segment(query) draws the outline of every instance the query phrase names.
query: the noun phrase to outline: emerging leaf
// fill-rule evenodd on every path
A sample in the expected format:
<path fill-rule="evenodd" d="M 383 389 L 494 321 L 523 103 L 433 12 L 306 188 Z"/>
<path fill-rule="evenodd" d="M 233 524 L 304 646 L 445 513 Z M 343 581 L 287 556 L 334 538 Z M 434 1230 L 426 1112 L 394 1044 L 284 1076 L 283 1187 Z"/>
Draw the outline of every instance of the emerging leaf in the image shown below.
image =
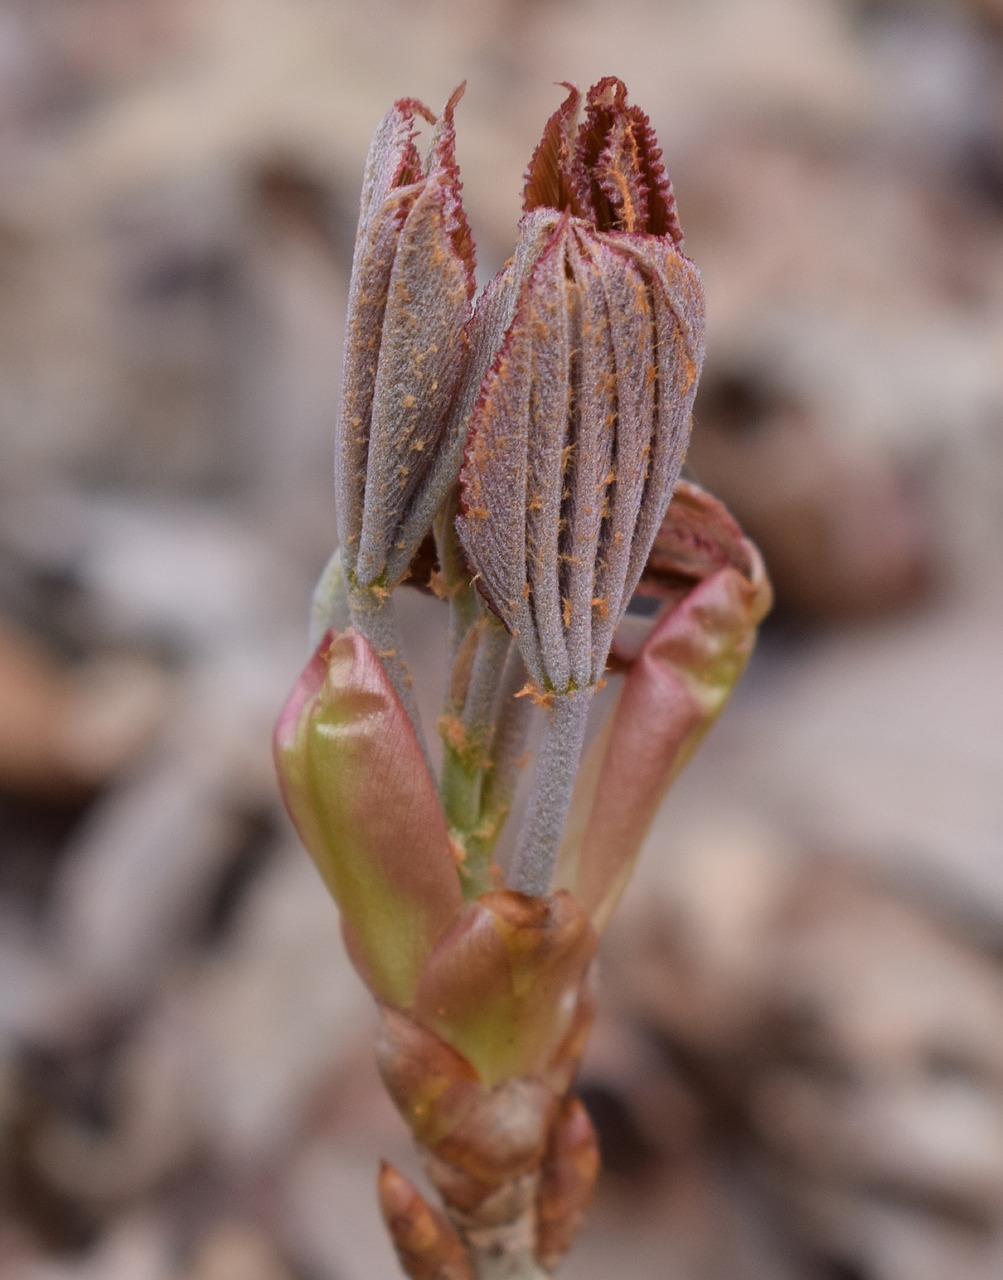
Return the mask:
<path fill-rule="evenodd" d="M 703 355 L 703 296 L 696 268 L 683 254 L 675 204 L 647 118 L 627 102 L 623 83 L 607 78 L 588 92 L 586 120 L 573 138 L 579 95 L 574 88 L 549 123 L 528 170 L 519 252 L 497 287 L 512 313 L 474 408 L 461 478 L 463 502 L 457 530 L 484 597 L 516 638 L 529 674 L 539 689 L 559 693 L 590 687 L 602 678 L 615 628 L 633 592 L 672 493 L 688 443 L 692 406 Z"/>
<path fill-rule="evenodd" d="M 416 114 L 433 119 L 425 106 L 413 100 L 398 101 L 376 131 L 367 162 L 350 289 L 341 402 L 336 438 L 336 479 L 340 539 L 346 571 L 358 585 L 391 587 L 403 577 L 459 467 L 462 439 L 446 440 L 451 404 L 464 360 L 463 331 L 469 319 L 474 288 L 473 245 L 460 198 L 460 182 L 454 154 L 453 110 L 462 88 L 447 103 L 434 135 L 425 167 L 414 144 Z"/>

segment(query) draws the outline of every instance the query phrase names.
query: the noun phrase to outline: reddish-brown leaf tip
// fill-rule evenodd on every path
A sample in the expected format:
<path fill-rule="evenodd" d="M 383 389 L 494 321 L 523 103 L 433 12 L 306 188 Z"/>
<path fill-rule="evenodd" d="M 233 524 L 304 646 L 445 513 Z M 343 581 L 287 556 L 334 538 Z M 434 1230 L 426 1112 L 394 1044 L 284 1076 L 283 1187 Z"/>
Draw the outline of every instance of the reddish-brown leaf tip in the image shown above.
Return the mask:
<path fill-rule="evenodd" d="M 541 140 L 533 154 L 526 171 L 522 206 L 526 212 L 542 206 L 581 215 L 578 198 L 570 180 L 572 150 L 581 94 L 575 85 L 565 82 L 560 84 L 569 90 L 567 98 L 547 122 Z"/>
<path fill-rule="evenodd" d="M 475 289 L 476 252 L 472 234 L 461 199 L 462 186 L 455 154 L 454 110 L 466 90 L 465 80 L 451 94 L 440 115 L 428 155 L 427 172 L 429 178 L 438 178 L 444 182 L 445 198 L 444 202 L 446 226 L 452 240 L 454 251 L 466 267 L 468 298 L 472 299 Z"/>

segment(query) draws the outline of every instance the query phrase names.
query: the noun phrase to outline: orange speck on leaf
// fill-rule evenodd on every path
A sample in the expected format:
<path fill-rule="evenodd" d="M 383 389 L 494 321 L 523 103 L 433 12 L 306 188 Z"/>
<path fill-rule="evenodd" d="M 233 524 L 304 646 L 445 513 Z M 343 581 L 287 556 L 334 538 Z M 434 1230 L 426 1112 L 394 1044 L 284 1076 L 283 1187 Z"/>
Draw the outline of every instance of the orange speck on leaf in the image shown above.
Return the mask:
<path fill-rule="evenodd" d="M 554 698 L 554 694 L 543 689 L 530 680 L 514 696 L 518 698 L 529 697 L 535 705 L 547 708 L 551 706 Z"/>

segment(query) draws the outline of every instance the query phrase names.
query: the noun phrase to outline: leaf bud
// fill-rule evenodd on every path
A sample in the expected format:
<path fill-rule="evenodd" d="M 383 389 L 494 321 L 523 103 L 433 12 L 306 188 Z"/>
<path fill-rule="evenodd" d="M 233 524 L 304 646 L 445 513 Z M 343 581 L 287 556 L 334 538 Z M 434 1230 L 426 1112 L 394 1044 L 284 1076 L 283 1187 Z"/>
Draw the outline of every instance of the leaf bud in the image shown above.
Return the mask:
<path fill-rule="evenodd" d="M 455 426 L 450 440 L 450 410 L 465 355 L 464 329 L 470 317 L 474 285 L 474 248 L 460 196 L 461 186 L 455 159 L 453 111 L 463 86 L 452 95 L 437 123 L 424 164 L 415 145 L 416 116 L 435 121 L 425 105 L 410 99 L 398 100 L 377 129 L 367 159 L 350 287 L 340 410 L 336 435 L 336 486 L 340 543 L 345 570 L 353 585 L 389 590 L 403 577 L 459 467 L 463 441 Z"/>
<path fill-rule="evenodd" d="M 519 248 L 497 291 L 515 295 L 513 314 L 473 408 L 461 480 L 463 502 L 457 530 L 483 595 L 517 640 L 532 681 L 547 694 L 591 687 L 601 680 L 617 623 L 629 602 L 668 504 L 685 455 L 703 350 L 704 304 L 698 272 L 685 255 L 672 193 L 647 116 L 628 104 L 622 82 L 608 77 L 588 92 L 584 122 L 575 131 L 580 95 L 574 88 L 548 124 L 528 170 Z"/>

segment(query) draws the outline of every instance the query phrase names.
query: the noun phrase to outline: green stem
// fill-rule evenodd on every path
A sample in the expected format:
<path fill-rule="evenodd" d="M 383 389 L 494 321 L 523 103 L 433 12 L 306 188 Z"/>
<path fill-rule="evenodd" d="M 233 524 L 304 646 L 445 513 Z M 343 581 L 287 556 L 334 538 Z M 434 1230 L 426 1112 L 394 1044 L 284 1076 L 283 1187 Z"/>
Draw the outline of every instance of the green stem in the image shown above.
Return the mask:
<path fill-rule="evenodd" d="M 449 825 L 454 838 L 466 846 L 466 839 L 479 823 L 483 770 L 476 765 L 468 763 L 464 753 L 447 743 L 444 755 L 440 792 Z"/>
<path fill-rule="evenodd" d="M 553 696 L 536 761 L 536 776 L 519 839 L 513 870 L 513 887 L 520 892 L 536 896 L 545 896 L 548 891 L 573 790 L 575 777 L 583 748 L 587 716 L 593 690 L 589 687 Z"/>
<path fill-rule="evenodd" d="M 506 663 L 511 646 L 511 638 L 501 623 L 491 615 L 486 615 L 478 624 L 479 631 L 462 708 L 446 713 L 444 734 L 445 748 L 441 787 L 441 795 L 453 837 L 466 853 L 463 878 L 468 897 L 490 888 L 490 854 L 494 841 L 484 829 L 483 795 L 485 782 L 493 767 L 496 709 Z"/>

